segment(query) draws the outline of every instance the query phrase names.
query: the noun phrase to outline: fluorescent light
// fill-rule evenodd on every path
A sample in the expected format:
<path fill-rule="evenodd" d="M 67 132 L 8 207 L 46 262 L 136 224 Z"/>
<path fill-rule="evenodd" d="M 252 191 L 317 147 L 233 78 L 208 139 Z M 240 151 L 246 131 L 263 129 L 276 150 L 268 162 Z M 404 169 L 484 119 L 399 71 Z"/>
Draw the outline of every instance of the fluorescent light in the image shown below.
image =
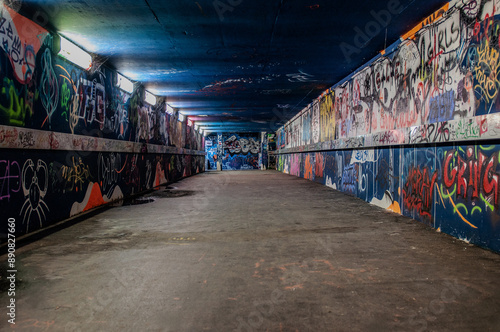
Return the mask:
<path fill-rule="evenodd" d="M 167 113 L 172 115 L 174 112 L 174 110 L 170 105 L 166 104 L 166 111 Z"/>
<path fill-rule="evenodd" d="M 185 118 L 185 116 L 179 112 L 178 115 L 178 120 L 181 122 L 183 122 Z"/>
<path fill-rule="evenodd" d="M 189 125 L 187 126 L 193 127 L 194 124 L 193 121 L 188 118 L 187 124 Z"/>
<path fill-rule="evenodd" d="M 118 73 L 117 76 L 117 87 L 131 94 L 133 91 L 133 82 L 124 76 Z"/>
<path fill-rule="evenodd" d="M 147 91 L 145 91 L 145 100 L 148 104 L 153 105 L 157 104 L 156 103 L 156 96 L 151 93 Z"/>
<path fill-rule="evenodd" d="M 199 131 L 199 126 L 195 124 L 195 130 L 198 131 Z"/>
<path fill-rule="evenodd" d="M 86 70 L 90 69 L 92 65 L 92 59 L 91 55 L 86 52 L 76 45 L 71 42 L 65 38 L 61 36 L 60 39 L 61 40 L 60 45 L 61 46 L 58 55 L 70 61 L 80 67 Z"/>

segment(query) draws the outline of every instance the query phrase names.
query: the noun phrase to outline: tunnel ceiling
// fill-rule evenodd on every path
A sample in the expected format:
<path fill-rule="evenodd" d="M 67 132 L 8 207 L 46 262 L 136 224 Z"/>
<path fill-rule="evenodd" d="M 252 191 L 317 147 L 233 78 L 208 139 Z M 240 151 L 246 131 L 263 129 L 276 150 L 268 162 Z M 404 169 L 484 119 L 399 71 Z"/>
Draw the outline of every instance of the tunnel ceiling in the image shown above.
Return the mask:
<path fill-rule="evenodd" d="M 315 0 L 209 0 L 187 1 L 133 0 L 11 0 L 14 6 L 21 6 L 18 12 L 39 24 L 55 31 L 73 41 L 88 51 L 100 55 L 107 65 L 133 80 L 140 81 L 154 94 L 167 97 L 167 102 L 197 122 L 221 131 L 257 131 L 274 130 L 296 114 L 324 91 L 359 67 L 447 2 L 440 0 L 399 0 L 384 1 L 362 0 L 337 1 Z M 341 42 L 351 45 L 349 60 L 340 47 Z M 367 39 L 358 32 L 372 27 Z M 396 13 L 375 18 L 374 13 L 391 12 Z M 387 29 L 379 28 L 389 21 Z"/>

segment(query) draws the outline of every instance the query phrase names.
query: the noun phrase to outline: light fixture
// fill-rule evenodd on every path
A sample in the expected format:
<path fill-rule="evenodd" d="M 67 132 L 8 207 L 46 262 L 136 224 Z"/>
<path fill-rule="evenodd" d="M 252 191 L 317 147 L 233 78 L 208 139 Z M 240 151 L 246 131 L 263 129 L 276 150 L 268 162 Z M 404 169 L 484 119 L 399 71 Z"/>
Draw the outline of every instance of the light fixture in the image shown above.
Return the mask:
<path fill-rule="evenodd" d="M 179 111 L 178 115 L 178 119 L 181 123 L 182 122 L 185 120 L 185 116 L 181 113 Z"/>
<path fill-rule="evenodd" d="M 58 55 L 64 58 L 82 68 L 88 71 L 92 66 L 92 59 L 91 55 L 86 52 L 76 45 L 71 42 L 65 38 L 61 36 L 60 39 L 60 50 Z"/>
<path fill-rule="evenodd" d="M 121 89 L 126 92 L 130 93 L 130 95 L 133 91 L 133 82 L 124 76 L 118 73 L 117 76 L 117 87 Z"/>
<path fill-rule="evenodd" d="M 174 110 L 170 105 L 166 104 L 166 113 L 171 114 L 171 115 L 174 114 Z"/>
<path fill-rule="evenodd" d="M 199 131 L 199 126 L 195 124 L 195 131 Z"/>
<path fill-rule="evenodd" d="M 156 96 L 151 93 L 147 91 L 145 91 L 145 102 L 151 105 L 155 105 L 156 103 Z"/>
<path fill-rule="evenodd" d="M 188 118 L 187 124 L 189 125 L 187 126 L 193 127 L 194 124 L 192 120 Z"/>

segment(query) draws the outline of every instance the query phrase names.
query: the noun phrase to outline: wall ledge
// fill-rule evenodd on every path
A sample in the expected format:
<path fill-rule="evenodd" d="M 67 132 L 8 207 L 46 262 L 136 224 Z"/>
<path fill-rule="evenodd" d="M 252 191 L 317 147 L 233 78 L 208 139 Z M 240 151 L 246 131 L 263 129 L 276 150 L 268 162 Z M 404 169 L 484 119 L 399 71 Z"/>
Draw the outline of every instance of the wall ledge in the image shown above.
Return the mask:
<path fill-rule="evenodd" d="M 380 132 L 348 138 L 342 138 L 335 140 L 322 142 L 277 150 L 274 154 L 286 154 L 306 152 L 315 152 L 347 149 L 368 148 L 372 148 L 384 146 L 429 144 L 438 143 L 448 143 L 497 139 L 500 139 L 500 113 L 492 114 L 439 122 L 393 130 Z"/>
<path fill-rule="evenodd" d="M 1 125 L 0 126 L 0 148 L 11 149 L 51 150 L 66 151 L 114 152 L 129 153 L 137 153 L 144 152 L 144 147 L 147 147 L 147 153 L 163 154 L 163 153 L 184 155 L 205 155 L 204 151 L 186 149 L 168 146 L 116 140 L 97 137 L 93 137 L 48 131 Z"/>

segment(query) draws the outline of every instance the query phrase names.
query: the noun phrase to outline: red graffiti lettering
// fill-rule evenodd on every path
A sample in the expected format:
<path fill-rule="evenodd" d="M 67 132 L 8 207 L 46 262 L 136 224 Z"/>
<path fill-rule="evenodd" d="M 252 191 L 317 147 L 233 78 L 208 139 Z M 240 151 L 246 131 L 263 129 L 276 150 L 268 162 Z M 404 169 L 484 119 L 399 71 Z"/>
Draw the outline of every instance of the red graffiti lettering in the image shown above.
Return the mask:
<path fill-rule="evenodd" d="M 495 172 L 498 164 L 498 152 L 493 153 L 489 158 L 481 152 L 478 152 L 476 159 L 473 147 L 468 147 L 466 151 L 466 159 L 462 158 L 455 149 L 448 151 L 445 157 L 445 161 L 443 171 L 443 175 L 444 185 L 450 189 L 456 185 L 457 195 L 467 199 L 467 198 L 476 199 L 482 194 L 498 208 L 498 195 L 500 175 Z"/>
<path fill-rule="evenodd" d="M 405 206 L 411 210 L 417 210 L 422 216 L 431 217 L 431 210 L 433 199 L 433 189 L 437 179 L 438 174 L 437 171 L 433 172 L 431 178 L 429 169 L 425 167 L 421 170 L 415 167 L 411 167 L 409 171 L 407 179 L 403 189 L 403 195 Z"/>

